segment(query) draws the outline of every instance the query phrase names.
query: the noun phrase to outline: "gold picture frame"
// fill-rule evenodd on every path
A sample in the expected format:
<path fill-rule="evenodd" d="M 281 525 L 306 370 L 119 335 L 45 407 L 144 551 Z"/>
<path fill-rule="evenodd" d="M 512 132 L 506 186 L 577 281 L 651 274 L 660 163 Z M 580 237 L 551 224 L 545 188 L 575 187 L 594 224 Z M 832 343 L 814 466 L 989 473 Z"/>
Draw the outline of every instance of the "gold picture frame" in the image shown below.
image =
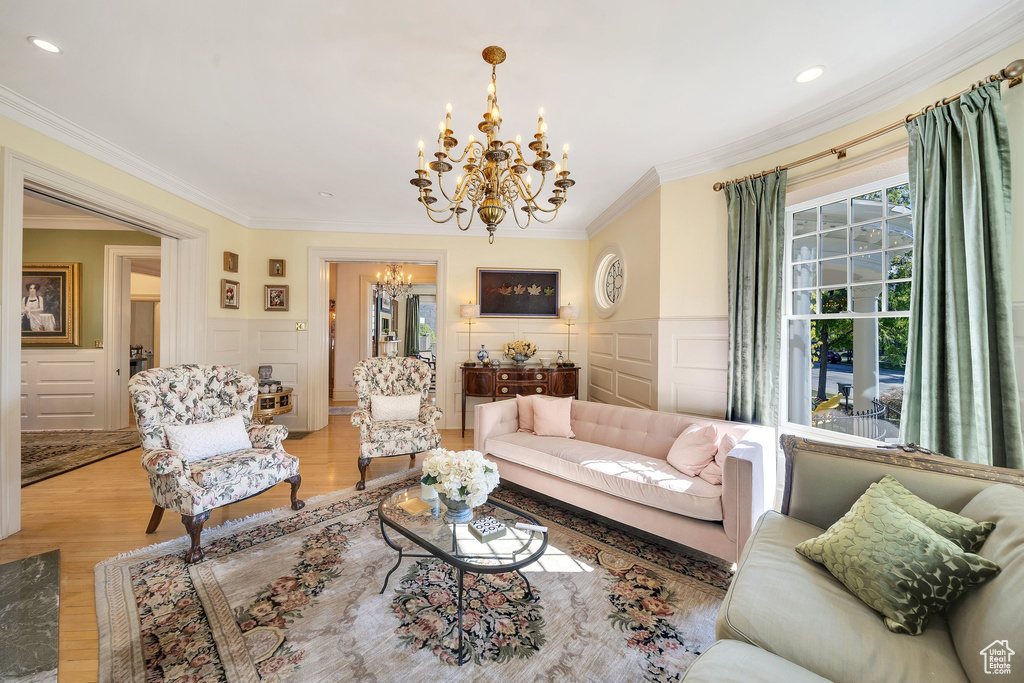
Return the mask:
<path fill-rule="evenodd" d="M 22 348 L 58 346 L 80 346 L 81 322 L 81 263 L 23 263 L 21 303 L 19 313 L 21 320 Z"/>
<path fill-rule="evenodd" d="M 289 311 L 289 285 L 265 285 L 265 311 Z"/>
<path fill-rule="evenodd" d="M 239 257 L 236 253 L 225 251 L 223 254 L 224 261 L 223 270 L 227 272 L 237 273 L 239 269 Z"/>
<path fill-rule="evenodd" d="M 240 286 L 239 282 L 225 279 L 221 279 L 221 308 L 230 309 L 238 309 L 240 300 Z"/>
<path fill-rule="evenodd" d="M 269 259 L 269 276 L 274 277 L 286 277 L 286 259 Z"/>

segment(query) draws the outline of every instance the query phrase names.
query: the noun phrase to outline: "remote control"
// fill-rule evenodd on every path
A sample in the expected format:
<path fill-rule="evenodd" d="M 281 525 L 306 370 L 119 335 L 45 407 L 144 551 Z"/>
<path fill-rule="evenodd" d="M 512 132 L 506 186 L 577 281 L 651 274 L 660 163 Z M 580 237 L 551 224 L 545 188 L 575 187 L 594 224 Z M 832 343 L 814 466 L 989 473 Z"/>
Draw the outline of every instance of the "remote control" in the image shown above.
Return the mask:
<path fill-rule="evenodd" d="M 548 530 L 547 526 L 534 525 L 522 523 L 516 523 L 515 528 L 523 530 L 528 530 L 542 532 L 547 532 Z"/>

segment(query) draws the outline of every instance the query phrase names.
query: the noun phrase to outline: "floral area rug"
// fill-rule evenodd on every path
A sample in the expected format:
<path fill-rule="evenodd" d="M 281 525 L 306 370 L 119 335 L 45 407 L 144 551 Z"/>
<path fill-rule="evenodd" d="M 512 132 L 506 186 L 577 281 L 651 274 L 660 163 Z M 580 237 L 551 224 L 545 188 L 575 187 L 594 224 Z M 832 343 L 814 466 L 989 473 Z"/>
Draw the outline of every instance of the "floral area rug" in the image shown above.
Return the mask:
<path fill-rule="evenodd" d="M 184 565 L 185 537 L 97 564 L 95 571 L 100 650 L 99 681 L 457 681 L 557 680 L 561 681 L 678 680 L 694 658 L 714 641 L 714 621 L 731 575 L 726 564 L 712 557 L 674 551 L 541 501 L 515 489 L 496 489 L 494 497 L 528 512 L 549 527 L 549 547 L 541 559 L 523 570 L 530 587 L 516 574 L 466 574 L 463 627 L 469 660 L 458 668 L 455 571 L 437 559 L 405 558 L 382 595 L 383 579 L 398 557 L 382 540 L 376 507 L 382 497 L 416 482 L 415 476 L 405 472 L 378 480 L 361 492 L 350 489 L 311 500 L 303 511 L 277 510 L 203 533 L 206 559 L 192 566 Z M 392 531 L 389 535 L 409 550 L 423 552 Z"/>
<path fill-rule="evenodd" d="M 22 432 L 21 439 L 22 487 L 138 447 L 140 443 L 138 432 L 133 429 L 117 431 L 56 431 Z"/>

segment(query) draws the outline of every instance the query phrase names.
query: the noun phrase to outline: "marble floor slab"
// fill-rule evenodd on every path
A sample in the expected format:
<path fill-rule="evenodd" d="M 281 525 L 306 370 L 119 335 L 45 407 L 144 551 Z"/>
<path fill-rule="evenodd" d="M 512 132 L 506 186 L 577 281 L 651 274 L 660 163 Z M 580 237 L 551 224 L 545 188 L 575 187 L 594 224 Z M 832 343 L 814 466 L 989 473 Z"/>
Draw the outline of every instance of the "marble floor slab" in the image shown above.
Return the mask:
<path fill-rule="evenodd" d="M 60 567 L 60 550 L 48 552 L 0 565 L 0 680 L 24 683 L 41 683 L 57 680 Z"/>

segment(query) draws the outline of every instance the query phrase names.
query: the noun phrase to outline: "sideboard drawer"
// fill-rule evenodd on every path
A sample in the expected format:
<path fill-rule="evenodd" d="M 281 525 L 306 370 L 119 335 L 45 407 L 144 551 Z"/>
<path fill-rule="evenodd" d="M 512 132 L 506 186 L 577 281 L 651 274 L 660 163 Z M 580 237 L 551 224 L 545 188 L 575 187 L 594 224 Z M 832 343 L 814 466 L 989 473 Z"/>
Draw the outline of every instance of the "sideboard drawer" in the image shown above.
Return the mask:
<path fill-rule="evenodd" d="M 530 383 L 520 382 L 511 382 L 505 383 L 499 381 L 496 394 L 499 396 L 527 395 L 532 394 L 547 394 L 547 384 Z"/>

